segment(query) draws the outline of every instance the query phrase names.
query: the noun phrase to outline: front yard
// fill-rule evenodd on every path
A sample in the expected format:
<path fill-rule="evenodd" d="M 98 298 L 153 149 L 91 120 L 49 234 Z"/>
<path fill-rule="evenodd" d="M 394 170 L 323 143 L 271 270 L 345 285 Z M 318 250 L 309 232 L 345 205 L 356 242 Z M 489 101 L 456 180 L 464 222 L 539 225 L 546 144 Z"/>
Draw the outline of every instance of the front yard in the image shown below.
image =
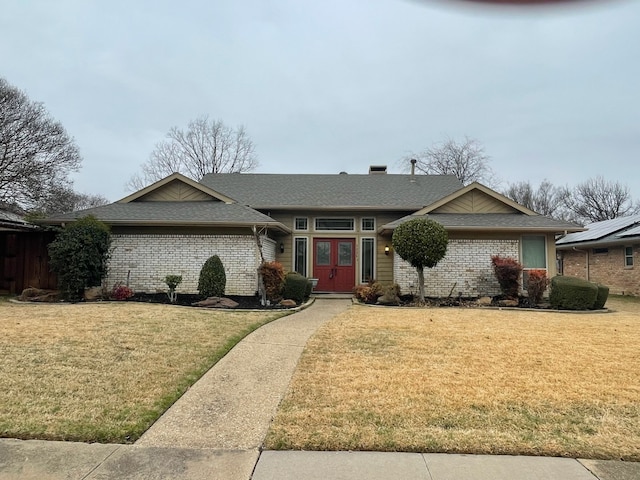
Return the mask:
<path fill-rule="evenodd" d="M 96 442 L 133 442 L 191 385 L 245 335 L 259 326 L 283 315 L 275 312 L 225 312 L 168 306 L 128 303 L 62 304 L 16 304 L 0 300 L 0 436 L 27 439 L 31 438 Z"/>
<path fill-rule="evenodd" d="M 407 309 L 355 307 L 322 327 L 307 346 L 286 397 L 267 436 L 266 448 L 274 449 L 339 450 L 366 450 L 541 455 L 617 459 L 640 461 L 640 304 L 637 299 L 611 298 L 607 305 L 616 312 L 587 314 L 467 309 Z"/>

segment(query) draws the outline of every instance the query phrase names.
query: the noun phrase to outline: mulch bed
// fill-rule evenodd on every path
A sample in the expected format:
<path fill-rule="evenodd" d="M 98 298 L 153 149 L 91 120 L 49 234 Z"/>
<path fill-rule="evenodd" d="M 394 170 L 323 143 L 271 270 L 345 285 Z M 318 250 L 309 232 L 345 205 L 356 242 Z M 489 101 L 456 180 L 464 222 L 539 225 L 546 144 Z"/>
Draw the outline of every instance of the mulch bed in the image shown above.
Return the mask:
<path fill-rule="evenodd" d="M 507 306 L 514 308 L 518 308 L 551 309 L 550 305 L 544 302 L 536 305 L 529 301 L 528 297 L 519 297 L 517 305 L 506 304 L 501 303 L 507 299 L 500 295 L 492 297 L 491 305 L 480 305 L 477 298 L 457 297 L 426 297 L 423 305 L 419 304 L 415 296 L 411 295 L 403 295 L 399 297 L 400 302 L 389 304 L 389 306 L 418 307 L 422 306 L 429 307 L 457 307 L 476 308 L 482 306 L 502 307 Z M 376 304 L 374 301 L 369 304 Z"/>
<path fill-rule="evenodd" d="M 256 296 L 245 296 L 225 295 L 224 298 L 228 298 L 238 303 L 237 309 L 249 309 L 270 310 L 291 308 L 278 305 L 263 306 L 260 301 L 260 297 Z M 157 293 L 153 294 L 145 293 L 136 293 L 131 297 L 125 301 L 167 304 L 171 303 L 166 293 Z M 177 300 L 173 305 L 190 306 L 194 303 L 205 299 L 206 298 L 196 294 L 177 294 Z"/>

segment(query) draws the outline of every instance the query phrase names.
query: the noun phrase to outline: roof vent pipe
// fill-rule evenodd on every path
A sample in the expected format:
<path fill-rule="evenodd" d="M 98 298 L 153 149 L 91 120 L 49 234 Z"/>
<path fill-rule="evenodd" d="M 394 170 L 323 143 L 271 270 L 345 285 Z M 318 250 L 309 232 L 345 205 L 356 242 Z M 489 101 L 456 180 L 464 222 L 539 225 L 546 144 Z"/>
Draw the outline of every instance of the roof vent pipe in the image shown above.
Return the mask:
<path fill-rule="evenodd" d="M 411 164 L 411 176 L 414 176 L 415 174 L 415 168 L 417 161 L 416 159 L 412 159 L 410 160 Z"/>

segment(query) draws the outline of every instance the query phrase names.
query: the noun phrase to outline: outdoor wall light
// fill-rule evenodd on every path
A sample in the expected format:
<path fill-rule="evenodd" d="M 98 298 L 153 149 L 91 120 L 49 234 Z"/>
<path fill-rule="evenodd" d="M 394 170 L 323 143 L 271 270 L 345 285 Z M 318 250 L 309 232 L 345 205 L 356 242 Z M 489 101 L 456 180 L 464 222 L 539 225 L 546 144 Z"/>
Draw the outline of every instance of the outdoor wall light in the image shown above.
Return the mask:
<path fill-rule="evenodd" d="M 389 255 L 390 249 L 389 245 L 385 245 L 384 249 L 385 255 Z"/>
<path fill-rule="evenodd" d="M 284 253 L 285 247 L 283 242 L 281 242 L 279 246 L 280 249 L 280 253 Z"/>

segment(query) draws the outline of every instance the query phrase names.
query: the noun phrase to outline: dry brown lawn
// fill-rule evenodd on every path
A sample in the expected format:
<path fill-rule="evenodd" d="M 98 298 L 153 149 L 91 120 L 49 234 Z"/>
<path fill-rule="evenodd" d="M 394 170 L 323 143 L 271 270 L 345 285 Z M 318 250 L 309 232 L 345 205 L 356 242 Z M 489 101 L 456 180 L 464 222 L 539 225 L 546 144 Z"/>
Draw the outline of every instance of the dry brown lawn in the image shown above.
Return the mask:
<path fill-rule="evenodd" d="M 236 343 L 253 329 L 281 315 L 276 313 L 205 311 L 182 307 L 129 303 L 105 303 L 68 305 L 17 304 L 0 300 L 0 436 L 5 437 L 110 442 L 133 442 L 192 384 Z"/>
<path fill-rule="evenodd" d="M 616 312 L 587 314 L 448 308 L 414 309 L 354 307 L 321 328 L 307 346 L 286 397 L 268 435 L 266 446 L 273 449 L 339 450 L 366 450 L 540 455 L 640 460 L 640 302 L 612 297 L 606 305 Z"/>

